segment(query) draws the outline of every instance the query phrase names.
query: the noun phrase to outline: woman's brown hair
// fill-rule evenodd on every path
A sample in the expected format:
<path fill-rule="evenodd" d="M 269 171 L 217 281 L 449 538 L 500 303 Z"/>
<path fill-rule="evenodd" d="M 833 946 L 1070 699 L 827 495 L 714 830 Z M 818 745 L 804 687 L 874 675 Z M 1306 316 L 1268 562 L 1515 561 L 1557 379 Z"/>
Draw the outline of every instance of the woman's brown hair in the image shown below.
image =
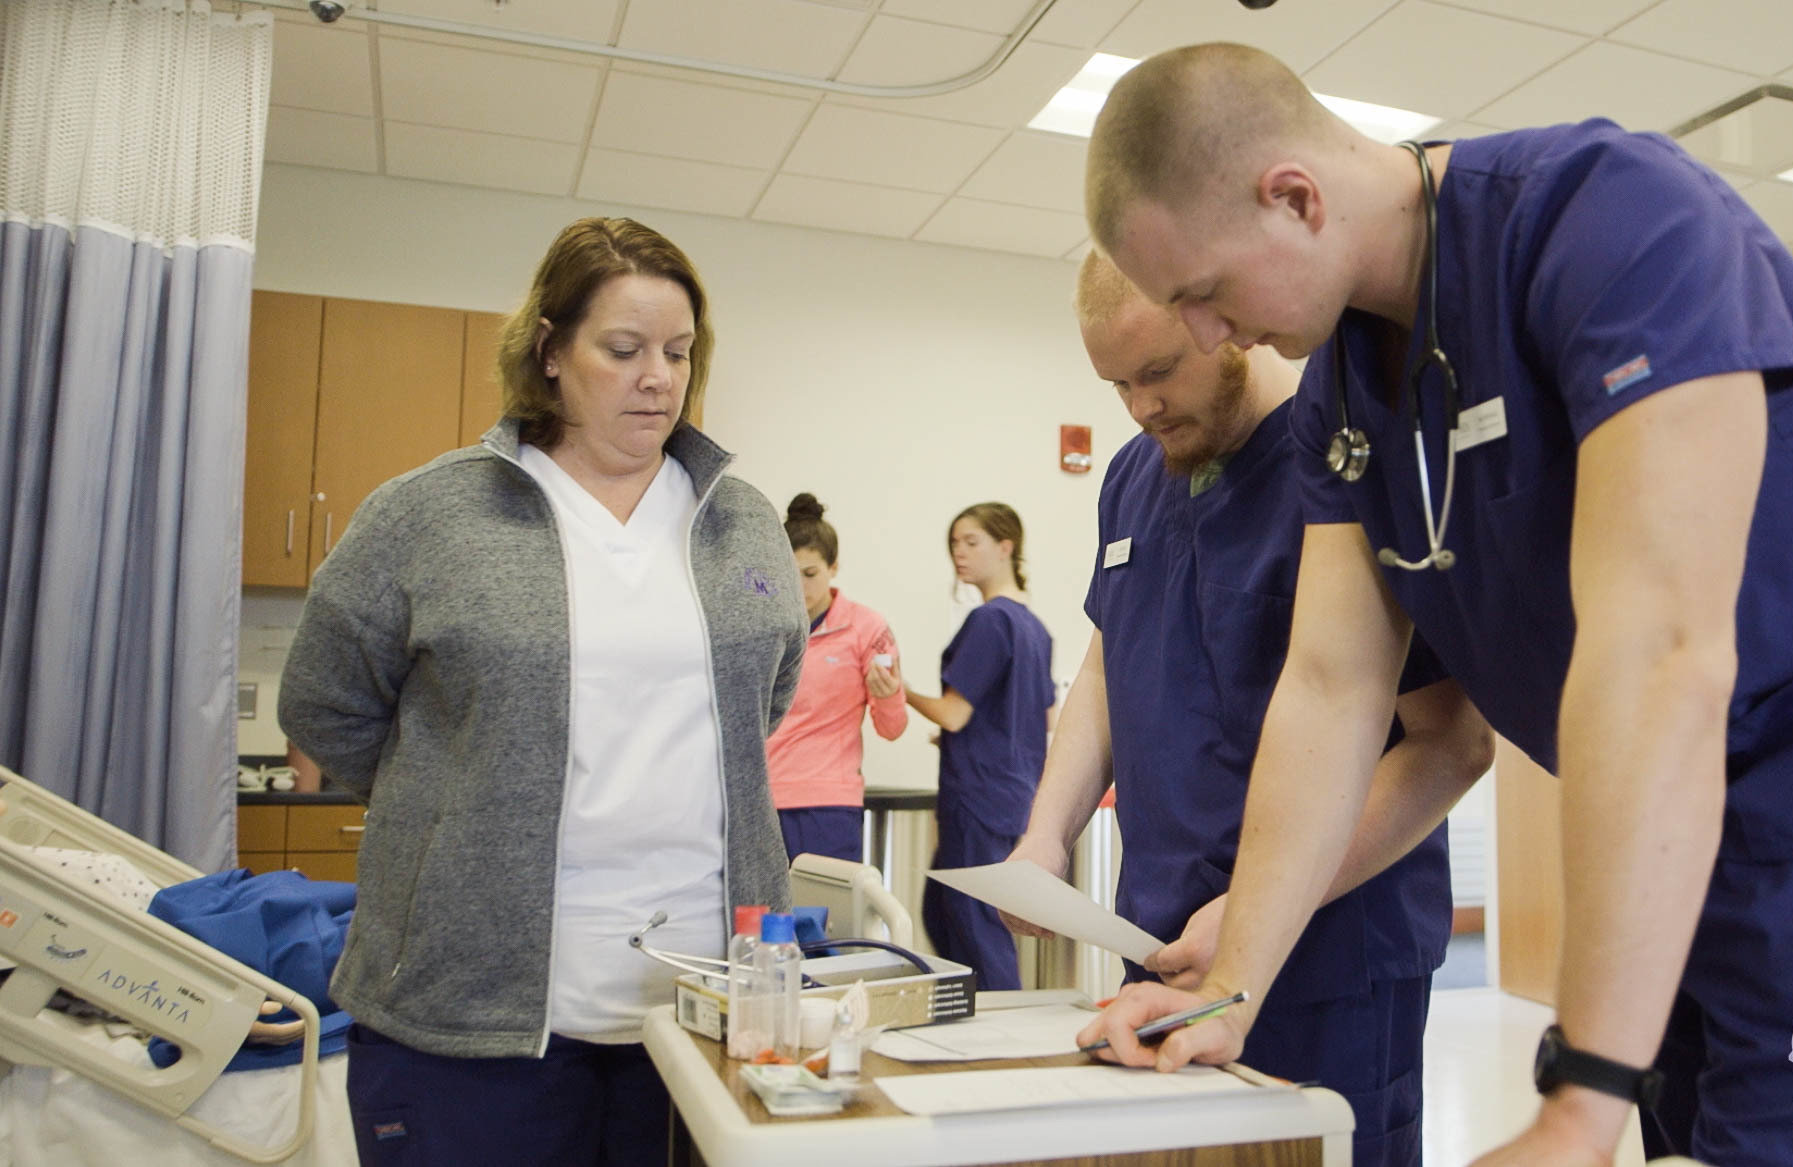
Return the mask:
<path fill-rule="evenodd" d="M 544 359 L 573 338 L 599 288 L 609 279 L 630 274 L 657 276 L 681 285 L 691 300 L 695 331 L 690 357 L 689 380 L 679 420 L 687 422 L 701 404 L 715 342 L 705 293 L 693 263 L 676 245 L 656 231 L 632 219 L 592 217 L 576 221 L 562 230 L 539 264 L 526 300 L 501 326 L 497 359 L 505 417 L 519 420 L 521 440 L 548 451 L 563 441 L 568 420 L 557 383 L 544 373 Z M 543 320 L 551 326 L 545 341 L 540 339 Z"/>
<path fill-rule="evenodd" d="M 959 520 L 968 518 L 977 523 L 995 542 L 1010 541 L 1012 545 L 1011 563 L 1017 586 L 1024 591 L 1027 587 L 1024 569 L 1023 542 L 1023 526 L 1017 512 L 1007 504 L 999 502 L 984 502 L 969 506 L 960 512 L 949 525 L 947 539 L 949 555 L 952 549 L 952 531 Z"/>
<path fill-rule="evenodd" d="M 808 548 L 816 552 L 828 566 L 833 567 L 838 560 L 838 536 L 834 528 L 823 517 L 825 509 L 812 493 L 804 492 L 794 497 L 788 506 L 784 527 L 793 552 Z"/>

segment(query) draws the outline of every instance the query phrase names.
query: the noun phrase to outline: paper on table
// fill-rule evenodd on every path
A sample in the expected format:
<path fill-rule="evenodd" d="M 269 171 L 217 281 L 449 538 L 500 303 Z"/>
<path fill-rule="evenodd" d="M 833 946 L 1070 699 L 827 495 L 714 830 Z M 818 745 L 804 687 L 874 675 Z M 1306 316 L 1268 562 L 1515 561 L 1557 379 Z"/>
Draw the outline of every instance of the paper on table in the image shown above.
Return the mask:
<path fill-rule="evenodd" d="M 882 1033 L 871 1048 L 877 1053 L 901 1061 L 963 1061 L 989 1059 L 1045 1057 L 1077 1052 L 1076 1034 L 1096 1017 L 1091 1010 L 1063 1003 L 980 1012 L 971 1018 Z"/>
<path fill-rule="evenodd" d="M 1055 877 L 1031 861 L 1021 860 L 974 867 L 929 871 L 928 877 L 1020 918 L 1064 936 L 1094 944 L 1138 963 L 1163 946 L 1162 941 L 1104 908 L 1071 885 Z"/>
<path fill-rule="evenodd" d="M 1170 1074 L 1113 1066 L 1071 1066 L 881 1076 L 876 1083 L 890 1101 L 907 1113 L 925 1116 L 1209 1094 L 1252 1091 L 1259 1088 L 1213 1066 L 1191 1066 Z"/>

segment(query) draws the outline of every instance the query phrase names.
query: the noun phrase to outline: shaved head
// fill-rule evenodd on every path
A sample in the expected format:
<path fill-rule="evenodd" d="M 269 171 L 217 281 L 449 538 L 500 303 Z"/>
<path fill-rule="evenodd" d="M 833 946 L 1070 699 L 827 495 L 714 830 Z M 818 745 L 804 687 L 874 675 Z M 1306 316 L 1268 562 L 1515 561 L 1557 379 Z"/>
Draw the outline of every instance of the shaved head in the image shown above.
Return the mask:
<path fill-rule="evenodd" d="M 1093 238 L 1101 249 L 1113 252 L 1127 207 L 1148 198 L 1179 211 L 1213 194 L 1242 204 L 1253 200 L 1257 176 L 1284 150 L 1353 131 L 1318 103 L 1296 75 L 1271 55 L 1238 44 L 1212 43 L 1171 50 L 1148 59 L 1123 76 L 1111 92 L 1092 132 L 1086 171 L 1086 209 Z"/>

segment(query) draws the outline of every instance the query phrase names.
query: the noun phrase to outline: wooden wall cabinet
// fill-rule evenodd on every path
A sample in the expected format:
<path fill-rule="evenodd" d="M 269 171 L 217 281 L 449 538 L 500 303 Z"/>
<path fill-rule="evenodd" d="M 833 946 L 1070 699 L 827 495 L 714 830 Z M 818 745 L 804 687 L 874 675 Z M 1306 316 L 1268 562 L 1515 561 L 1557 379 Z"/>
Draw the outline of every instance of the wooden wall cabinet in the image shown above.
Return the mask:
<path fill-rule="evenodd" d="M 358 804 L 290 804 L 239 805 L 238 812 L 238 864 L 257 874 L 286 869 L 296 870 L 315 880 L 356 881 L 358 850 L 364 829 L 365 809 Z"/>
<path fill-rule="evenodd" d="M 243 584 L 250 586 L 304 587 L 342 533 L 357 506 L 376 486 L 449 450 L 476 441 L 498 416 L 499 394 L 491 370 L 498 316 L 458 310 L 256 291 L 252 308 L 244 521 Z"/>

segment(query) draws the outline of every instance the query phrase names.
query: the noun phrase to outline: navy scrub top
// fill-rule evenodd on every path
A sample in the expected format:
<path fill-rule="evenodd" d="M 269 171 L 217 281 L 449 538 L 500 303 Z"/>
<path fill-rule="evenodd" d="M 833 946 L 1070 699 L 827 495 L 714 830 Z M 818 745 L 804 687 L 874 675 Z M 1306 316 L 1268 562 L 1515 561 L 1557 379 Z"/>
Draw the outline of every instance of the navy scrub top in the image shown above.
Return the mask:
<path fill-rule="evenodd" d="M 1728 769 L 1731 781 L 1722 852 L 1736 858 L 1793 858 L 1793 258 L 1727 184 L 1659 135 L 1630 135 L 1604 120 L 1456 142 L 1437 200 L 1438 334 L 1458 376 L 1466 430 L 1487 438 L 1459 453 L 1446 544 L 1458 557 L 1449 572 L 1384 569 L 1384 577 L 1417 628 L 1495 728 L 1548 769 L 1555 770 L 1557 717 L 1575 632 L 1568 567 L 1579 442 L 1618 410 L 1669 386 L 1722 372 L 1763 369 L 1770 419 L 1764 471 L 1737 611 L 1739 665 L 1730 721 Z M 1336 337 L 1308 360 L 1292 421 L 1309 523 L 1361 522 L 1374 548 L 1392 547 L 1412 560 L 1427 550 L 1410 421 L 1393 403 L 1361 317 L 1348 312 Z M 1373 451 L 1365 477 L 1349 486 L 1325 467 L 1323 450 L 1338 427 L 1332 346 L 1343 342 L 1352 423 L 1368 432 Z M 1434 506 L 1444 482 L 1443 396 L 1435 374 L 1427 374 L 1419 393 Z M 1472 423 L 1504 409 L 1504 436 Z"/>
<path fill-rule="evenodd" d="M 1227 890 L 1236 854 L 1247 785 L 1266 709 L 1286 655 L 1303 526 L 1286 401 L 1264 419 L 1210 489 L 1191 498 L 1189 479 L 1167 473 L 1158 443 L 1141 433 L 1112 459 L 1099 501 L 1100 544 L 1084 609 L 1102 635 L 1118 820 L 1124 841 L 1117 899 L 1118 913 L 1166 942 L 1178 937 L 1192 912 Z M 1275 982 L 1275 998 L 1289 1003 L 1363 994 L 1373 981 L 1430 974 L 1442 960 L 1450 929 L 1451 897 L 1445 834 L 1442 826 L 1393 867 L 1317 912 Z M 1418 641 L 1404 687 L 1417 688 L 1443 678 Z"/>
<path fill-rule="evenodd" d="M 999 596 L 972 610 L 942 654 L 941 683 L 957 691 L 973 706 L 973 715 L 961 731 L 941 733 L 937 812 L 943 817 L 967 815 L 995 834 L 1019 837 L 1024 832 L 1046 754 L 1046 714 L 1056 697 L 1051 672 L 1051 637 L 1043 624 L 1024 604 Z"/>

